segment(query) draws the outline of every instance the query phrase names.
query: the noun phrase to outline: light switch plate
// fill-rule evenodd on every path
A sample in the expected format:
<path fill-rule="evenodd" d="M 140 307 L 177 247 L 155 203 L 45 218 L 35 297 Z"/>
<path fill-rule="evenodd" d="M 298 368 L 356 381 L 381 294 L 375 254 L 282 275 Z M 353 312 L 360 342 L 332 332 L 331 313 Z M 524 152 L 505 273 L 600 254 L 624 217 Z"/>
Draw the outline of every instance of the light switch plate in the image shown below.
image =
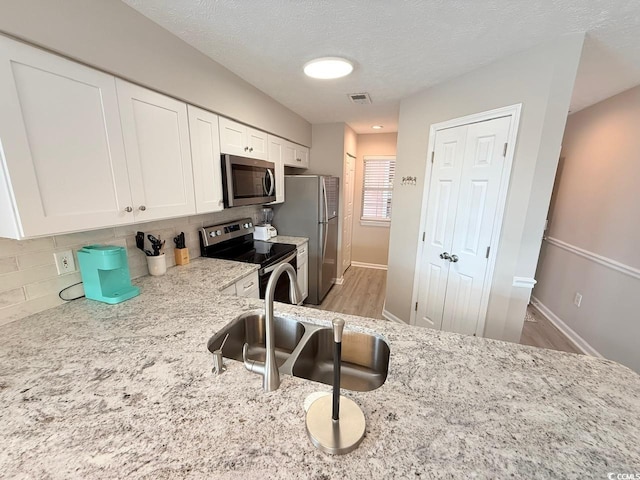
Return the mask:
<path fill-rule="evenodd" d="M 54 256 L 56 264 L 58 275 L 61 275 L 75 272 L 76 268 L 74 259 L 73 254 L 71 250 L 59 252 L 54 253 Z"/>
<path fill-rule="evenodd" d="M 583 295 L 578 292 L 576 292 L 574 299 L 574 303 L 576 307 L 580 307 L 581 306 L 582 296 Z"/>

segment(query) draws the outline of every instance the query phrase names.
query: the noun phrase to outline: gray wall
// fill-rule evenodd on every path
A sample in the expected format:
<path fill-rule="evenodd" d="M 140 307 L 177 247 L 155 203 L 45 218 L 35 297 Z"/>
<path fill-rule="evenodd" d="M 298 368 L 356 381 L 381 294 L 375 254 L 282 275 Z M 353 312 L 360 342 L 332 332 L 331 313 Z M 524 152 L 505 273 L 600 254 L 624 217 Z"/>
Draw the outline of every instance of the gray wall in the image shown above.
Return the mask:
<path fill-rule="evenodd" d="M 640 249 L 640 188 L 640 137 L 637 132 L 640 115 L 640 85 L 570 116 L 567 125 L 563 142 L 563 168 L 558 176 L 547 236 L 588 252 L 584 257 L 553 243 L 544 243 L 537 272 L 538 284 L 534 291 L 535 301 L 543 305 L 599 353 L 640 371 L 640 356 L 637 345 L 640 334 Z M 635 276 L 612 268 L 612 261 L 636 272 Z M 573 305 L 576 292 L 583 294 L 581 307 Z M 596 255 L 606 259 L 600 264 Z"/>
<path fill-rule="evenodd" d="M 311 126 L 304 119 L 128 6 L 118 0 L 3 0 L 0 4 L 0 31 L 60 53 L 90 65 L 183 100 L 190 103 L 307 146 L 311 144 Z"/>
<path fill-rule="evenodd" d="M 338 241 L 338 266 L 342 265 L 343 218 L 344 196 L 343 180 L 344 176 L 344 157 L 346 152 L 356 155 L 356 134 L 349 126 L 341 122 L 336 123 L 318 124 L 312 125 L 312 148 L 310 154 L 310 168 L 304 173 L 313 174 L 339 176 L 340 182 L 339 224 Z M 337 278 L 341 278 L 344 271 L 341 267 L 337 273 Z"/>
<path fill-rule="evenodd" d="M 386 301 L 386 311 L 405 321 L 409 320 L 420 220 L 420 211 L 425 181 L 429 128 L 432 124 L 521 102 L 523 107 L 502 232 L 485 328 L 485 336 L 513 341 L 519 341 L 529 290 L 512 286 L 514 276 L 533 277 L 535 270 L 567 113 L 584 38 L 584 34 L 575 34 L 512 56 L 407 98 L 401 102 L 399 124 L 396 175 L 396 186 L 402 176 L 417 176 L 417 189 L 395 189 L 391 232 Z"/>

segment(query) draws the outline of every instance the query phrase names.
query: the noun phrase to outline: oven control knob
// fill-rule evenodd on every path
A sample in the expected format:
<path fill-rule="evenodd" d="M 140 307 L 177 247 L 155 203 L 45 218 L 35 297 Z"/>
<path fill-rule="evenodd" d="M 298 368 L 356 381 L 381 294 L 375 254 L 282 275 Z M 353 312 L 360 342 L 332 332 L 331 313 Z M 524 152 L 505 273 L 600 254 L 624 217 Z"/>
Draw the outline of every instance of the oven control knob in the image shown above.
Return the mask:
<path fill-rule="evenodd" d="M 245 228 L 249 228 L 249 224 L 247 223 L 246 223 L 242 226 Z"/>
<path fill-rule="evenodd" d="M 252 223 L 251 222 L 247 225 L 250 227 L 252 227 Z"/>
<path fill-rule="evenodd" d="M 214 237 L 216 236 L 216 233 L 213 231 L 212 230 L 209 234 L 209 236 L 213 238 Z"/>
<path fill-rule="evenodd" d="M 217 236 L 218 236 L 222 235 L 222 231 L 220 230 L 218 230 L 215 232 Z"/>

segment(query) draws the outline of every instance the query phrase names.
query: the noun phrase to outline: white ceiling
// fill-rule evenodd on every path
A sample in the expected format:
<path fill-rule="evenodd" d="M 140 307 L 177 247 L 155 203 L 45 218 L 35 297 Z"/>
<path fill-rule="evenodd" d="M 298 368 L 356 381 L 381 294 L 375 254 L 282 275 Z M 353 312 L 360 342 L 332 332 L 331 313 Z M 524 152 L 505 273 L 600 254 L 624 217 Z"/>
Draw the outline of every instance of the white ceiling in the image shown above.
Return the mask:
<path fill-rule="evenodd" d="M 371 125 L 382 124 L 386 131 L 396 131 L 400 99 L 428 87 L 563 34 L 584 31 L 588 33 L 572 102 L 572 112 L 581 109 L 640 83 L 640 1 L 632 0 L 432 0 L 122 0 L 129 5 L 305 118 L 311 123 L 346 122 L 358 133 L 372 133 Z M 355 62 L 355 73 L 344 79 L 326 81 L 307 79 L 302 72 L 303 63 L 320 56 L 343 56 Z M 352 105 L 346 94 L 367 91 L 373 100 L 373 105 Z"/>

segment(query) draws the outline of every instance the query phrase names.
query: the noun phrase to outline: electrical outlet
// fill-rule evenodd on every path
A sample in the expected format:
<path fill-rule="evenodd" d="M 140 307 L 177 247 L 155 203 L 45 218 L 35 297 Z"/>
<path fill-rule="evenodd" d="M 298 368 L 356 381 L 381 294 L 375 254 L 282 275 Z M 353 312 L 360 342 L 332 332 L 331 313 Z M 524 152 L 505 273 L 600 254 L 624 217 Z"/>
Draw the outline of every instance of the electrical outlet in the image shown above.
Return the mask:
<path fill-rule="evenodd" d="M 576 307 L 580 307 L 581 305 L 582 298 L 582 294 L 576 292 L 574 299 L 574 303 Z"/>
<path fill-rule="evenodd" d="M 70 249 L 66 251 L 58 252 L 54 253 L 54 256 L 56 264 L 58 275 L 64 275 L 62 274 L 72 273 L 76 271 L 75 263 L 72 251 Z"/>

